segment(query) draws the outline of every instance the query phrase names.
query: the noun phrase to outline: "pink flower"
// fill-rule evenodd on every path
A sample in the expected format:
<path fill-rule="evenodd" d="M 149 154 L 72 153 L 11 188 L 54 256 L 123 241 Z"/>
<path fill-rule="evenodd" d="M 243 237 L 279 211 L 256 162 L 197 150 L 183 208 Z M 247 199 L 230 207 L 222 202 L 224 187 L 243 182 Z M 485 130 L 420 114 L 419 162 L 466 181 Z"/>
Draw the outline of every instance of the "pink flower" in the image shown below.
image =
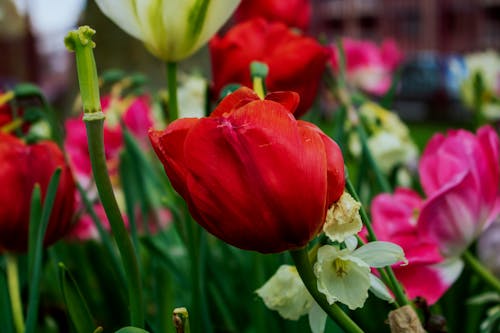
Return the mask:
<path fill-rule="evenodd" d="M 499 154 L 500 144 L 498 136 L 490 126 L 484 126 L 478 130 L 477 135 L 464 130 L 449 131 L 447 135 L 437 134 L 430 141 L 423 153 L 419 167 L 419 172 L 423 189 L 428 198 L 422 208 L 418 222 L 419 235 L 437 243 L 442 254 L 446 257 L 451 257 L 460 255 L 494 219 L 499 214 L 498 195 L 500 175 Z"/>
<path fill-rule="evenodd" d="M 151 212 L 144 218 L 139 208 L 136 209 L 135 218 L 139 235 L 149 234 L 147 233 L 155 234 L 162 230 L 166 229 L 170 224 L 172 220 L 172 213 L 167 209 L 159 209 Z M 100 238 L 98 230 L 91 216 L 86 211 L 79 218 L 65 238 L 67 241 L 76 241 L 99 240 Z M 102 204 L 96 203 L 93 208 L 105 231 L 107 232 L 111 232 L 111 228 Z M 122 214 L 126 228 L 130 230 L 129 218 L 124 214 Z"/>
<path fill-rule="evenodd" d="M 394 40 L 390 39 L 383 41 L 380 47 L 368 40 L 357 40 L 346 38 L 343 41 L 346 63 L 347 80 L 353 85 L 363 90 L 376 95 L 381 95 L 387 92 L 391 85 L 392 81 L 392 75 L 394 71 L 402 61 L 403 57 Z M 338 72 L 339 68 L 338 51 L 336 47 L 332 47 L 331 64 L 335 72 Z"/>
<path fill-rule="evenodd" d="M 120 122 L 121 120 L 143 147 L 148 147 L 147 131 L 153 124 L 149 99 L 146 95 L 131 99 L 118 99 L 107 96 L 101 99 L 103 111 L 107 117 L 104 128 L 104 137 L 106 157 L 109 171 L 112 176 L 117 174 L 118 162 L 119 154 L 123 146 L 123 138 Z M 65 149 L 69 156 L 70 162 L 77 178 L 83 186 L 87 186 L 91 178 L 91 168 L 90 157 L 88 151 L 87 139 L 85 125 L 81 118 L 72 118 L 65 121 L 66 138 L 64 143 Z"/>
<path fill-rule="evenodd" d="M 457 260 L 445 260 L 439 252 L 438 244 L 430 239 L 419 237 L 417 223 L 418 212 L 423 208 L 423 201 L 417 193 L 410 189 L 398 188 L 394 194 L 381 194 L 375 197 L 371 206 L 373 228 L 379 240 L 392 242 L 402 247 L 408 260 L 408 265 L 404 266 L 397 265 L 393 266 L 396 277 L 402 283 L 410 298 L 421 297 L 425 298 L 429 304 L 435 303 L 446 291 L 458 277 L 462 269 L 462 263 Z"/>

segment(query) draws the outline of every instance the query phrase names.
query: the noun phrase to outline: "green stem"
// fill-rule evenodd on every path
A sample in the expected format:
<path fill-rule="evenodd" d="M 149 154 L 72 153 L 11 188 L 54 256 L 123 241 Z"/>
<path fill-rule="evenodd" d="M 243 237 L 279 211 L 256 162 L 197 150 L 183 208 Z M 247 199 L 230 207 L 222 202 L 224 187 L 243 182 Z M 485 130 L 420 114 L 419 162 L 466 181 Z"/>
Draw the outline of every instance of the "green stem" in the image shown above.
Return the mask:
<path fill-rule="evenodd" d="M 11 302 L 12 310 L 12 315 L 14 323 L 15 328 L 17 333 L 23 333 L 25 329 L 22 306 L 22 300 L 21 302 L 19 283 L 18 266 L 17 257 L 13 254 L 8 253 L 5 255 L 6 263 L 6 267 L 7 279 L 9 294 Z"/>
<path fill-rule="evenodd" d="M 382 278 L 386 284 L 388 284 L 395 295 L 397 305 L 402 306 L 411 304 L 406 295 L 401 285 L 398 280 L 397 280 L 391 267 L 390 266 L 378 270 Z M 361 205 L 360 210 L 360 214 L 363 224 L 367 229 L 369 241 L 376 241 L 377 239 L 374 231 L 372 227 L 371 222 L 365 209 L 363 205 Z M 352 183 L 348 177 L 346 177 L 346 187 L 348 191 L 356 201 L 360 202 L 359 196 L 356 192 Z"/>
<path fill-rule="evenodd" d="M 167 62 L 166 66 L 167 70 L 167 78 L 168 96 L 169 116 L 167 119 L 171 122 L 177 119 L 179 115 L 178 112 L 177 88 L 177 62 Z"/>
<path fill-rule="evenodd" d="M 308 291 L 318 304 L 328 315 L 332 319 L 347 333 L 361 333 L 364 331 L 336 304 L 329 304 L 325 296 L 318 291 L 317 286 L 317 281 L 311 266 L 307 249 L 305 247 L 300 249 L 289 251 L 292 257 L 298 272 Z"/>
<path fill-rule="evenodd" d="M 474 255 L 468 251 L 466 251 L 461 255 L 466 264 L 491 287 L 498 293 L 500 293 L 500 282 L 480 261 L 476 259 Z"/>
<path fill-rule="evenodd" d="M 84 110 L 84 120 L 86 124 L 89 151 L 93 173 L 99 196 L 108 219 L 121 256 L 122 263 L 124 268 L 129 296 L 129 304 L 132 327 L 144 328 L 144 308 L 142 293 L 142 289 L 137 256 L 127 231 L 113 191 L 112 183 L 108 174 L 104 146 L 104 114 L 102 113 L 99 94 L 99 88 L 96 65 L 92 50 L 96 44 L 91 40 L 96 31 L 86 26 L 69 33 L 65 40 L 66 45 L 70 50 L 75 51 L 80 89 Z"/>
<path fill-rule="evenodd" d="M 366 132 L 363 126 L 363 121 L 361 118 L 361 123 L 356 126 L 356 129 L 361 142 L 362 148 L 365 154 L 369 164 L 372 168 L 375 174 L 376 179 L 379 185 L 383 192 L 391 193 L 392 189 L 385 175 L 383 174 L 373 156 L 368 146 L 368 140 Z"/>
<path fill-rule="evenodd" d="M 126 277 L 129 295 L 129 302 L 132 326 L 144 328 L 144 307 L 142 297 L 142 291 L 137 256 L 127 231 L 113 191 L 111 181 L 107 172 L 106 160 L 104 150 L 103 125 L 104 119 L 86 120 L 89 151 L 91 159 L 93 173 L 101 202 L 104 208 L 120 253 Z"/>

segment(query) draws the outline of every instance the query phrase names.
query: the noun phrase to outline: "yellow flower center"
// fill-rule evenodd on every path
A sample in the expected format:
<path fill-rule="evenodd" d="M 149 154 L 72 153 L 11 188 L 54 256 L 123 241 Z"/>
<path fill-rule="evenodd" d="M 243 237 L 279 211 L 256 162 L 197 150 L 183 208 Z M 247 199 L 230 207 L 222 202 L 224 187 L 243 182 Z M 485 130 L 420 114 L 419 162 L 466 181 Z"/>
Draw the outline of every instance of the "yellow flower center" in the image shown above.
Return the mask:
<path fill-rule="evenodd" d="M 348 272 L 348 262 L 339 258 L 336 258 L 333 262 L 333 266 L 336 273 L 338 277 L 344 277 Z"/>

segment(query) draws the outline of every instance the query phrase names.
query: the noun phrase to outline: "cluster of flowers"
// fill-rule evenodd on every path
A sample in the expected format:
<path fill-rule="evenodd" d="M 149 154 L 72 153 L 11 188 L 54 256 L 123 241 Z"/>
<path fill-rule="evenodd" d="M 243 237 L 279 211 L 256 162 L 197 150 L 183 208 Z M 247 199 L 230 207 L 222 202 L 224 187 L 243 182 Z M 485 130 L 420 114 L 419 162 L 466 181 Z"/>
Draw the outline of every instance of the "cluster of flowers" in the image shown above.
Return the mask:
<path fill-rule="evenodd" d="M 340 50 L 332 46 L 323 46 L 306 34 L 311 9 L 309 1 L 275 2 L 243 1 L 235 16 L 236 22 L 225 34 L 212 37 L 239 4 L 234 0 L 206 2 L 193 13 L 190 3 L 143 1 L 118 4 L 110 0 L 96 0 L 102 11 L 131 35 L 141 40 L 154 55 L 167 62 L 180 61 L 208 42 L 212 64 L 211 97 L 220 101 L 208 117 L 204 108 L 206 81 L 190 80 L 178 92 L 183 117 L 172 120 L 164 130 L 156 129 L 159 123 L 148 95 L 126 96 L 117 86 L 101 102 L 107 120 L 104 130 L 106 165 L 125 215 L 125 208 L 120 197 L 120 155 L 125 146 L 125 135 L 129 132 L 145 151 L 152 146 L 163 166 L 172 186 L 186 202 L 191 216 L 207 231 L 227 243 L 242 249 L 267 253 L 305 250 L 312 240 L 316 242 L 310 253 L 317 290 L 330 305 L 339 302 L 351 309 L 363 307 L 370 291 L 384 300 L 393 301 L 392 293 L 371 269 L 394 265 L 394 271 L 410 298 L 421 297 L 434 304 L 460 275 L 463 265 L 460 257 L 499 214 L 500 144 L 497 132 L 490 126 L 481 127 L 476 134 L 461 130 L 435 135 L 429 142 L 418 163 L 418 174 L 425 198 L 410 188 L 397 188 L 395 192 L 378 194 L 371 203 L 372 226 L 378 241 L 364 235 L 359 203 L 347 193 L 344 156 L 338 144 L 313 123 L 298 119 L 312 108 L 320 87 L 321 79 L 329 65 L 333 76 L 345 70 L 349 89 L 376 95 L 385 94 L 392 84 L 392 74 L 403 58 L 392 40 L 384 41 L 380 48 L 370 42 L 345 39 Z M 89 199 L 102 221 L 106 221 L 104 209 L 97 200 L 84 124 L 81 117 L 66 119 L 64 147 L 68 159 L 57 144 L 47 140 L 27 143 L 16 137 L 31 132 L 29 123 L 19 122 L 19 111 L 5 103 L 14 97 L 9 93 L 0 96 L 0 161 L 0 180 L 10 191 L 0 191 L 0 251 L 14 252 L 25 251 L 27 246 L 31 195 L 35 184 L 39 184 L 44 198 L 51 176 L 57 168 L 63 169 L 45 240 L 47 246 L 69 233 L 69 238 L 86 239 L 98 237 L 94 222 L 79 206 Z M 399 165 L 417 165 L 418 153 L 407 128 L 396 115 L 372 102 L 366 102 L 354 113 L 368 130 L 368 141 L 352 133 L 348 145 L 354 157 L 359 157 L 366 148 L 387 176 Z M 302 283 L 299 266 L 283 265 L 257 292 L 267 306 L 291 320 L 308 313 L 312 332 L 323 332 L 327 315 L 309 285 Z M 266 64 L 269 71 L 264 79 L 253 76 L 249 69 L 254 60 Z M 190 20 L 174 20 L 165 13 L 187 14 Z M 346 128 L 350 131 L 360 125 L 347 116 Z M 164 209 L 161 222 L 168 223 L 172 218 Z M 228 93 L 226 87 L 231 84 L 243 86 Z M 340 65 L 343 51 L 347 61 L 345 69 Z M 83 190 L 78 192 L 74 178 Z"/>

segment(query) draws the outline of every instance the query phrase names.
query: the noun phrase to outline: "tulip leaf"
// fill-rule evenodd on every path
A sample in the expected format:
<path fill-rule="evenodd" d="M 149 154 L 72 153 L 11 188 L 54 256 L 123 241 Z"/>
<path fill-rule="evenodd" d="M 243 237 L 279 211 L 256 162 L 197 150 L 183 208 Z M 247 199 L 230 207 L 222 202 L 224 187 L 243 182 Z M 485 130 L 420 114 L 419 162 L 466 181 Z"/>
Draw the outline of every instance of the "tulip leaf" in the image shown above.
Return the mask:
<path fill-rule="evenodd" d="M 71 320 L 77 332 L 80 333 L 94 332 L 95 328 L 94 321 L 84 298 L 75 280 L 70 272 L 63 263 L 59 263 L 60 280 L 60 284 L 64 300 Z"/>
<path fill-rule="evenodd" d="M 124 327 L 115 332 L 116 333 L 149 333 L 149 332 L 143 329 L 138 328 L 129 326 L 130 327 Z"/>
<path fill-rule="evenodd" d="M 14 325 L 13 327 L 11 308 L 8 297 L 0 297 L 0 323 L 2 323 L 2 332 L 10 333 L 14 331 Z M 0 295 L 8 295 L 8 287 L 6 278 L 5 273 L 5 267 L 3 267 L 3 259 L 4 258 L 0 257 Z"/>
<path fill-rule="evenodd" d="M 44 238 L 55 199 L 61 174 L 61 169 L 57 168 L 51 178 L 46 193 L 43 205 L 41 203 L 40 187 L 35 184 L 31 202 L 28 250 L 28 261 L 29 265 L 28 270 L 29 288 L 29 300 L 26 321 L 26 326 L 25 333 L 34 333 L 36 328 L 38 313 L 40 278 L 41 278 L 43 246 Z"/>

